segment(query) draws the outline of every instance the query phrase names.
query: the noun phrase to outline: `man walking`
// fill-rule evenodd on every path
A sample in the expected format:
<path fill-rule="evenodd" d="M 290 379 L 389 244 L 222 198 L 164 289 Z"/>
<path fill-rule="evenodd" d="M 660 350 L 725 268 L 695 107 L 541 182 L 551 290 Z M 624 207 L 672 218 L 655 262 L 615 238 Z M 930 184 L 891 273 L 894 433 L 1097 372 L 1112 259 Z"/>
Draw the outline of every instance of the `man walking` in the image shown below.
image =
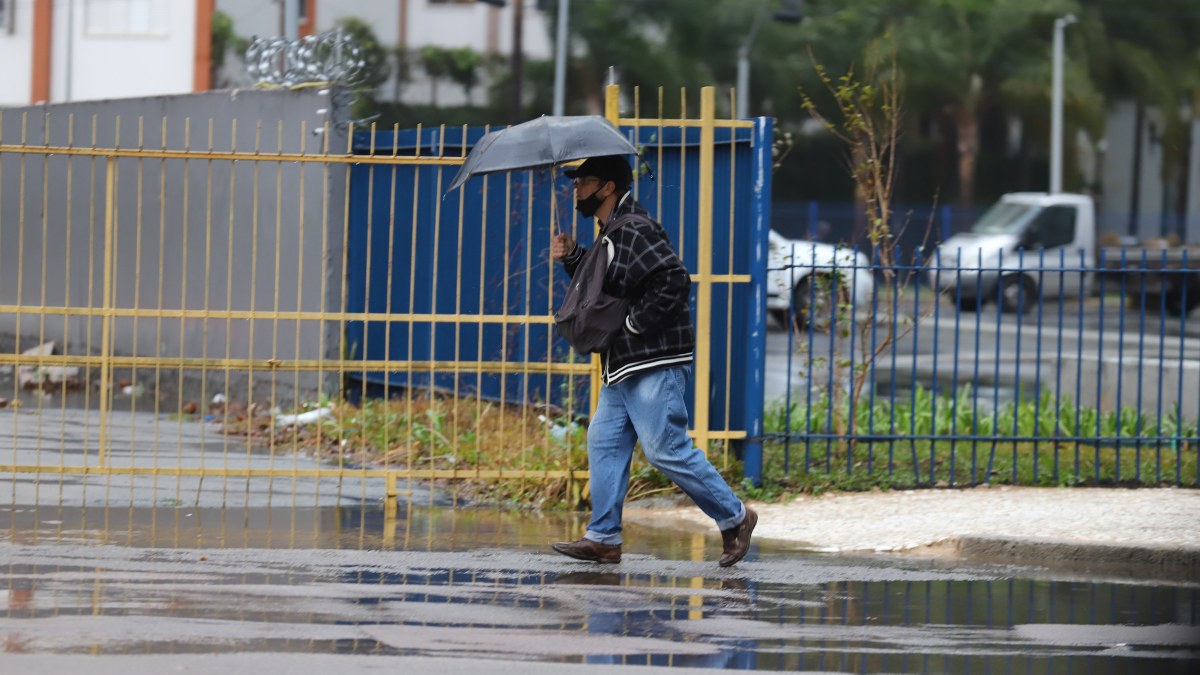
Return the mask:
<path fill-rule="evenodd" d="M 689 422 L 685 399 L 695 340 L 689 309 L 690 276 L 672 246 L 666 232 L 631 196 L 632 170 L 623 156 L 590 157 L 577 168 L 564 173 L 573 179 L 577 210 L 601 224 L 596 246 L 607 246 L 609 263 L 605 277 L 605 292 L 630 301 L 623 331 L 601 356 L 603 381 L 598 402 L 588 429 L 588 455 L 593 514 L 583 539 L 552 544 L 555 551 L 576 559 L 605 563 L 620 562 L 622 515 L 635 443 L 640 440 L 648 461 L 678 485 L 720 528 L 724 544 L 719 566 L 731 566 L 746 556 L 758 514 L 743 504 L 687 434 Z M 569 235 L 561 232 L 552 239 L 551 253 L 573 277 L 585 250 Z M 624 219 L 621 227 L 610 227 L 620 218 Z"/>

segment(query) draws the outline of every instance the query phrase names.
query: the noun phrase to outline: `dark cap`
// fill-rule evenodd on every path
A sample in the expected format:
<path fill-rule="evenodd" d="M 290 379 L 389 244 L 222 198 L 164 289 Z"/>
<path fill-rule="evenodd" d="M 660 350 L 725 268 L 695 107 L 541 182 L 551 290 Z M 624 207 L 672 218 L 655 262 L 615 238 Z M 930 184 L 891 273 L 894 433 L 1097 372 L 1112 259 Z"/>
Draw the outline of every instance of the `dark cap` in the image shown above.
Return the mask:
<path fill-rule="evenodd" d="M 627 160 L 621 154 L 588 158 L 578 167 L 564 171 L 565 175 L 570 178 L 589 177 L 596 177 L 602 180 L 614 182 L 619 191 L 627 190 L 632 183 L 632 170 Z"/>

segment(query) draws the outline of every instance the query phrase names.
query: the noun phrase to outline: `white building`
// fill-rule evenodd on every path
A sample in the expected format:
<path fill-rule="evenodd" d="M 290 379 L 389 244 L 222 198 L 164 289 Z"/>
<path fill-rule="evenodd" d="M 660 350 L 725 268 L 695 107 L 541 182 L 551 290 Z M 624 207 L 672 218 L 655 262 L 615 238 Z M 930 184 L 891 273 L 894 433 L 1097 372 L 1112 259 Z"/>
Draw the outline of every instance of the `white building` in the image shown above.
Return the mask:
<path fill-rule="evenodd" d="M 218 9 L 233 19 L 235 32 L 242 37 L 283 35 L 285 0 L 0 0 L 0 106 L 7 106 L 186 93 L 211 88 L 211 24 L 213 11 Z M 514 0 L 507 0 L 504 7 L 474 0 L 296 0 L 298 34 L 307 35 L 329 30 L 345 17 L 356 17 L 371 25 L 381 45 L 414 51 L 428 45 L 452 48 L 469 47 L 484 55 L 511 56 L 514 37 Z M 549 59 L 552 48 L 544 14 L 536 0 L 523 0 L 521 49 L 526 58 Z M 394 78 L 382 87 L 381 96 L 394 99 L 398 93 L 408 102 L 429 102 L 432 84 L 417 67 L 401 93 Z M 239 84 L 250 84 L 240 59 L 231 58 L 226 61 L 225 80 Z M 454 105 L 465 102 L 461 88 L 443 85 L 438 94 L 439 103 Z"/>
<path fill-rule="evenodd" d="M 426 46 L 453 48 L 469 47 L 485 56 L 498 55 L 506 58 L 512 54 L 514 38 L 514 0 L 507 0 L 502 7 L 476 0 L 298 0 L 298 34 L 305 35 L 332 30 L 342 18 L 354 17 L 370 25 L 379 43 L 388 48 L 401 47 L 411 52 Z M 284 35 L 284 0 L 217 0 L 216 7 L 232 19 L 235 33 L 243 37 Z M 522 0 L 521 47 L 524 57 L 534 59 L 551 59 L 553 47 L 547 27 L 547 14 L 539 9 L 537 0 Z M 418 67 L 414 67 L 412 79 L 397 96 L 395 79 L 383 85 L 379 93 L 385 99 L 400 99 L 412 103 L 429 103 L 431 96 L 431 84 Z M 465 103 L 464 92 L 458 87 L 442 86 L 438 92 L 438 102 L 446 106 Z M 231 82 L 246 82 L 240 60 L 228 59 L 224 76 Z"/>
<path fill-rule="evenodd" d="M 214 0 L 0 0 L 0 106 L 6 106 L 185 93 L 210 89 L 210 34 Z"/>

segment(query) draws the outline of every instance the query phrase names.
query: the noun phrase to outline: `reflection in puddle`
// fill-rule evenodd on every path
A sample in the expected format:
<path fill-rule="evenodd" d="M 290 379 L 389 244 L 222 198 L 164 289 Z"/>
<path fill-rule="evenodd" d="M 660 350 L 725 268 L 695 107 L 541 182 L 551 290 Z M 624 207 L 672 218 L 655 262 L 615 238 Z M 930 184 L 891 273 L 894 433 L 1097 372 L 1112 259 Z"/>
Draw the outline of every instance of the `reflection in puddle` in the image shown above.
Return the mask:
<path fill-rule="evenodd" d="M 547 553 L 547 542 L 576 534 L 583 524 L 575 517 L 413 507 L 388 520 L 380 510 L 346 508 L 266 510 L 7 509 L 9 528 L 0 532 L 0 644 L 5 652 L 142 654 L 149 653 L 280 652 L 446 656 L 742 669 L 939 673 L 1192 673 L 1200 647 L 1200 589 L 1182 585 L 1047 580 L 1013 567 L 957 572 L 919 562 L 857 561 L 757 548 L 749 563 L 726 571 L 715 567 L 719 538 L 630 527 L 628 557 L 619 567 L 575 563 Z"/>
<path fill-rule="evenodd" d="M 543 550 L 554 537 L 574 536 L 586 521 L 579 514 L 533 515 L 493 509 L 459 509 L 402 505 L 396 518 L 388 518 L 381 507 L 341 506 L 334 507 L 226 508 L 194 508 L 189 506 L 148 508 L 26 506 L 13 508 L 0 507 L 0 538 L 23 543 L 60 542 L 94 543 L 136 547 L 241 548 L 291 549 L 298 548 L 438 550 L 465 550 L 491 546 Z"/>

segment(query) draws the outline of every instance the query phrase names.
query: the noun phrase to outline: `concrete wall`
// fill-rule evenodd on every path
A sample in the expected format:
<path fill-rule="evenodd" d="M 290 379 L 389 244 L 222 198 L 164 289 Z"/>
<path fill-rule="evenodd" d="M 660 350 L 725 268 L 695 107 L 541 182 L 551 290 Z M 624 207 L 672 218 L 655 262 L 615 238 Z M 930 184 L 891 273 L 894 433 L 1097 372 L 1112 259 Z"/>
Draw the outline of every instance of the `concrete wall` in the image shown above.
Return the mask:
<path fill-rule="evenodd" d="M 119 308 L 312 311 L 340 307 L 346 166 L 338 164 L 121 158 L 115 162 L 114 305 Z M 346 148 L 343 107 L 316 89 L 294 92 L 250 90 L 0 110 L 4 144 L 38 145 L 227 151 L 320 152 L 323 134 L 312 132 L 332 122 L 331 148 Z M 0 305 L 100 308 L 103 304 L 105 230 L 106 160 L 101 157 L 0 153 Z M 337 327 L 311 321 L 242 320 L 117 317 L 113 322 L 113 354 L 172 357 L 313 359 L 338 354 Z M 21 351 L 46 341 L 57 341 L 60 353 L 99 353 L 102 320 L 77 316 L 0 313 L 0 335 L 8 336 L 6 347 Z M 282 398 L 291 387 L 314 392 L 318 384 L 315 374 L 289 376 L 278 379 Z M 208 372 L 208 382 L 224 381 L 225 372 Z M 198 381 L 199 371 L 188 371 L 183 380 Z M 246 380 L 245 373 L 231 373 L 234 382 Z M 254 377 L 265 383 L 272 378 L 258 372 Z"/>

